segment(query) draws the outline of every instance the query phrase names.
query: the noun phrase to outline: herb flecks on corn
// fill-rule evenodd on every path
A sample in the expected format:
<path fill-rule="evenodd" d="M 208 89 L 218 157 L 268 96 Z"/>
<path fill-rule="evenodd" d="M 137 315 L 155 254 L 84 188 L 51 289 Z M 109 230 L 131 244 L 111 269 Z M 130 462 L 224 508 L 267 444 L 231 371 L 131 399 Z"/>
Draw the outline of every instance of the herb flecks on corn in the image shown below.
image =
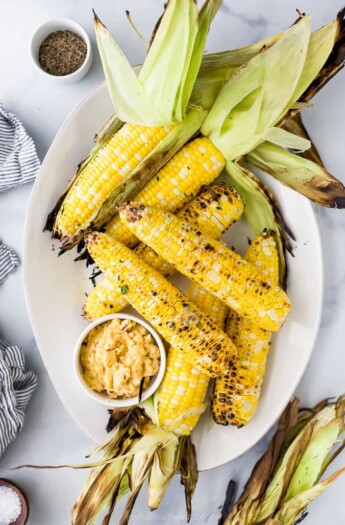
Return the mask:
<path fill-rule="evenodd" d="M 162 276 L 140 260 L 134 252 L 105 234 L 92 232 L 86 235 L 86 244 L 91 255 L 101 270 L 108 273 L 134 308 L 140 313 L 158 330 L 168 343 L 185 352 L 191 362 L 198 368 L 213 377 L 224 373 L 229 369 L 233 368 L 236 355 L 236 348 L 228 336 L 222 331 L 189 300 L 178 290 Z"/>
<path fill-rule="evenodd" d="M 172 128 L 168 127 L 147 127 L 130 124 L 126 124 L 112 136 L 84 169 L 68 192 L 56 218 L 54 226 L 54 233 L 62 237 L 75 235 L 93 216 L 121 181 L 125 177 L 166 137 Z"/>
<path fill-rule="evenodd" d="M 136 200 L 146 205 L 156 205 L 170 212 L 176 212 L 189 202 L 196 194 L 202 184 L 210 184 L 218 177 L 225 165 L 224 157 L 207 138 L 197 138 L 186 145 L 160 170 L 136 196 Z M 127 227 L 117 214 L 108 224 L 105 231 L 110 236 L 128 246 L 132 247 L 139 241 Z"/>
<path fill-rule="evenodd" d="M 257 408 L 265 373 L 267 356 L 270 348 L 272 333 L 254 325 L 251 321 L 240 316 L 234 312 L 230 312 L 227 323 L 226 331 L 233 341 L 238 349 L 237 364 L 237 379 L 228 374 L 216 379 L 212 404 L 212 414 L 216 423 L 224 425 L 232 424 L 240 427 L 249 423 Z M 269 284 L 276 285 L 279 280 L 279 256 L 274 237 L 268 233 L 264 233 L 255 238 L 246 252 L 245 258 L 260 270 Z"/>
<path fill-rule="evenodd" d="M 243 204 L 235 190 L 223 183 L 209 187 L 204 186 L 195 198 L 178 213 L 179 217 L 190 222 L 195 227 L 215 238 L 219 238 L 223 232 L 229 228 L 234 222 L 240 218 L 244 208 Z M 94 319 L 112 313 L 120 311 L 127 306 L 126 296 L 122 295 L 112 280 L 105 276 L 89 295 L 84 307 L 85 316 L 89 319 Z M 137 255 L 153 268 L 167 278 L 175 272 L 175 268 L 161 257 L 143 242 L 134 248 Z"/>
<path fill-rule="evenodd" d="M 137 236 L 173 265 L 179 271 L 187 277 L 198 283 L 225 303 L 229 307 L 262 328 L 272 331 L 279 330 L 291 308 L 289 299 L 284 291 L 277 286 L 271 286 L 254 265 L 250 264 L 237 254 L 218 241 L 192 228 L 189 223 L 155 207 L 147 207 L 139 203 L 131 203 L 120 207 L 120 216 Z"/>
<path fill-rule="evenodd" d="M 209 384 L 209 377 L 196 368 L 188 361 L 184 352 L 172 346 L 168 351 L 166 372 L 159 390 L 157 394 L 158 398 L 158 414 L 160 425 L 166 430 L 173 431 L 177 434 L 188 435 L 195 427 L 205 406 L 206 396 Z M 220 300 L 207 292 L 197 284 L 191 283 L 186 294 L 188 298 L 217 324 L 220 328 L 224 329 L 228 309 Z"/>

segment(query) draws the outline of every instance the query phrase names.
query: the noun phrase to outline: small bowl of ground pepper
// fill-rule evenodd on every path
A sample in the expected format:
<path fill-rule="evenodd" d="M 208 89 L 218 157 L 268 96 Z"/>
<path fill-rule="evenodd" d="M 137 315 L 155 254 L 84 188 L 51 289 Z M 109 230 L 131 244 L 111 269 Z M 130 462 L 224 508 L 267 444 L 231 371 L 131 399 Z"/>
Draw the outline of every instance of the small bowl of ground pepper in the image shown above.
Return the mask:
<path fill-rule="evenodd" d="M 72 20 L 62 18 L 47 21 L 37 29 L 32 38 L 31 45 L 31 56 L 36 67 L 45 75 L 65 83 L 78 81 L 86 75 L 90 68 L 92 60 L 92 49 L 90 40 L 85 30 L 78 24 Z"/>

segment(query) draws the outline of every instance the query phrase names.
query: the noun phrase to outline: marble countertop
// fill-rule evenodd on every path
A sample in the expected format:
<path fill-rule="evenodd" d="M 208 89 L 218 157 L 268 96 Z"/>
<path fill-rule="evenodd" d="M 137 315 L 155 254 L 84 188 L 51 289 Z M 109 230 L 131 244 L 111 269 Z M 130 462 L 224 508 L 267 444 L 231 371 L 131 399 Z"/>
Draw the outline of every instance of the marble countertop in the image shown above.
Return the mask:
<path fill-rule="evenodd" d="M 0 59 L 1 83 L 0 98 L 6 108 L 18 114 L 36 142 L 39 155 L 43 158 L 59 127 L 77 102 L 103 79 L 97 52 L 89 75 L 79 83 L 66 86 L 42 77 L 30 62 L 29 47 L 31 34 L 41 22 L 54 17 L 69 17 L 81 23 L 93 39 L 91 7 L 95 8 L 100 17 L 104 19 L 133 64 L 141 62 L 145 49 L 133 33 L 125 19 L 124 10 L 129 8 L 136 24 L 146 36 L 159 15 L 163 2 L 155 0 L 82 0 L 51 2 L 44 0 L 6 0 L 1 4 Z M 1 459 L 1 465 L 78 463 L 94 445 L 70 418 L 60 401 L 46 372 L 32 334 L 25 307 L 21 268 L 0 287 L 0 333 L 6 339 L 24 348 L 28 366 L 34 369 L 39 377 L 39 384 L 27 411 L 24 429 Z M 304 405 L 311 405 L 323 398 L 335 396 L 345 390 L 345 356 L 343 347 L 345 316 L 343 305 L 345 290 L 345 246 L 342 241 L 345 224 L 344 211 L 316 209 L 324 251 L 325 273 L 324 310 L 318 340 L 310 363 L 297 392 Z M 314 27 L 330 21 L 342 6 L 342 0 L 302 0 L 298 2 L 267 0 L 226 0 L 212 28 L 207 47 L 209 51 L 249 44 L 286 27 L 295 19 L 295 8 L 312 14 Z M 79 491 L 86 472 L 67 470 L 22 470 L 4 474 L 20 484 L 27 494 L 31 510 L 29 525 L 65 525 L 70 522 L 69 511 Z M 344 182 L 345 108 L 345 76 L 343 72 L 316 98 L 316 106 L 305 111 L 305 121 L 330 171 Z M 268 441 L 264 439 L 245 455 L 216 469 L 201 473 L 194 500 L 194 513 L 192 524 L 216 524 L 228 481 L 231 477 L 243 486 L 255 461 L 265 448 Z M 0 194 L 0 238 L 21 253 L 25 211 L 31 189 L 30 185 Z M 183 491 L 176 478 L 160 509 L 151 515 L 147 509 L 144 492 L 139 497 L 130 523 L 161 522 L 176 525 L 185 523 Z M 344 499 L 345 476 L 310 506 L 310 515 L 305 522 L 314 525 L 339 525 L 345 522 L 345 507 L 339 503 Z M 344 456 L 335 462 L 339 466 L 345 462 Z M 119 514 L 115 513 L 114 524 Z"/>

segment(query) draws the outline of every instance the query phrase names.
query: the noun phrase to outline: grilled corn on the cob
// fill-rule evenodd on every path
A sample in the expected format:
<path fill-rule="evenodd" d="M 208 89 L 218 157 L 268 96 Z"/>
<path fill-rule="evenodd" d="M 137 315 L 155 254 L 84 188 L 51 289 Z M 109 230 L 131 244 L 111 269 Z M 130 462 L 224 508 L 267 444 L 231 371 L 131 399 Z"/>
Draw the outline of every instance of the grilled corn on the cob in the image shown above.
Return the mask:
<path fill-rule="evenodd" d="M 143 262 L 133 251 L 103 233 L 92 232 L 86 235 L 86 244 L 91 255 L 102 271 L 106 271 L 111 277 L 132 305 L 136 309 L 158 330 L 168 343 L 185 352 L 191 362 L 197 367 L 212 377 L 222 374 L 228 370 L 233 368 L 236 355 L 236 348 L 228 336 L 222 331 L 190 301 L 178 290 L 162 276 Z"/>
<path fill-rule="evenodd" d="M 231 188 L 224 183 L 220 183 L 210 187 L 204 186 L 199 193 L 189 204 L 178 213 L 179 217 L 190 222 L 194 226 L 198 228 L 202 231 L 215 238 L 219 238 L 223 232 L 229 228 L 241 215 L 243 211 L 243 205 L 236 191 Z M 89 319 L 94 319 L 112 313 L 120 311 L 128 305 L 128 303 L 125 296 L 121 295 L 118 288 L 110 278 L 105 276 L 89 295 L 84 307 L 85 316 Z M 170 276 L 175 272 L 175 268 L 158 255 L 150 248 L 141 242 L 135 249 L 136 254 L 152 267 L 166 277 Z"/>
<path fill-rule="evenodd" d="M 173 431 L 177 434 L 188 435 L 196 425 L 203 410 L 209 383 L 209 377 L 196 368 L 188 361 L 184 352 L 172 346 L 168 354 L 166 371 L 160 388 L 157 394 L 158 398 L 158 414 L 160 425 L 166 430 Z M 201 286 L 195 283 L 191 283 L 186 294 L 188 298 L 217 324 L 220 328 L 224 330 L 228 309 L 219 299 L 205 291 Z"/>
<path fill-rule="evenodd" d="M 86 167 L 69 190 L 57 215 L 54 226 L 54 234 L 60 237 L 73 236 L 88 222 L 124 177 L 130 173 L 167 135 L 172 127 L 164 127 L 158 128 L 141 126 L 130 124 L 126 124 L 110 138 Z"/>
<path fill-rule="evenodd" d="M 255 267 L 218 241 L 192 228 L 189 223 L 180 219 L 169 213 L 154 207 L 150 208 L 139 203 L 134 203 L 120 206 L 120 216 L 126 222 L 128 226 L 139 238 L 172 264 L 182 273 L 189 278 L 200 284 L 207 290 L 215 295 L 231 308 L 261 327 L 268 330 L 275 331 L 280 328 L 290 310 L 290 302 L 285 292 L 277 286 L 271 286 Z"/>
<path fill-rule="evenodd" d="M 208 138 L 197 138 L 186 145 L 158 172 L 136 196 L 137 201 L 147 205 L 156 205 L 170 212 L 176 212 L 193 198 L 202 184 L 210 184 L 221 172 L 225 165 L 224 157 L 213 145 Z M 118 240 L 127 246 L 132 247 L 139 242 L 136 236 L 127 228 L 117 214 L 107 225 L 105 231 L 108 235 Z"/>
<path fill-rule="evenodd" d="M 255 413 L 258 403 L 265 372 L 266 361 L 271 341 L 272 333 L 255 326 L 250 320 L 246 319 L 231 311 L 228 318 L 226 331 L 238 348 L 237 365 L 237 379 L 228 374 L 215 380 L 214 394 L 212 404 L 212 414 L 216 423 L 224 425 L 230 424 L 240 426 L 247 424 Z M 275 285 L 279 282 L 279 257 L 277 247 L 273 236 L 267 232 L 255 238 L 248 249 L 245 258 L 259 269 L 270 284 Z"/>

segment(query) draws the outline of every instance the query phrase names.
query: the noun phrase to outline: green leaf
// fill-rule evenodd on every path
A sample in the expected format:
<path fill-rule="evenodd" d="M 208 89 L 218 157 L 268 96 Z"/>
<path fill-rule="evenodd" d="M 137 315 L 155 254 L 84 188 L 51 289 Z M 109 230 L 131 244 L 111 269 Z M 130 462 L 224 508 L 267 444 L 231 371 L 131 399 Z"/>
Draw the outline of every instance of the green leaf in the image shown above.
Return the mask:
<path fill-rule="evenodd" d="M 160 109 L 163 120 L 163 124 L 178 122 L 184 119 L 181 102 L 181 89 L 186 78 L 198 29 L 198 11 L 194 0 L 187 0 L 182 2 L 178 0 L 169 0 L 162 18 L 139 75 L 140 80 L 145 87 L 146 92 L 151 101 L 155 101 L 156 107 Z"/>
<path fill-rule="evenodd" d="M 295 90 L 302 72 L 306 57 L 310 35 L 310 23 L 308 17 L 303 17 L 297 23 L 290 28 L 268 49 L 263 51 L 253 58 L 232 77 L 222 89 L 202 127 L 202 133 L 209 137 L 212 141 L 222 152 L 228 160 L 233 160 L 249 151 L 263 140 L 261 136 L 266 130 L 274 125 L 291 98 Z M 244 142 L 242 138 L 246 132 L 247 138 Z"/>
<path fill-rule="evenodd" d="M 95 16 L 95 29 L 98 48 L 108 88 L 114 107 L 116 113 L 121 120 L 125 122 L 131 122 L 148 126 L 162 125 L 162 116 L 159 111 L 159 107 L 154 103 L 145 90 L 144 86 L 137 76 L 127 59 L 120 48 L 110 34 L 106 27 Z"/>
<path fill-rule="evenodd" d="M 149 126 L 160 126 L 182 122 L 185 117 L 189 101 L 202 59 L 207 36 L 211 23 L 221 4 L 221 0 L 206 0 L 199 14 L 194 0 L 169 0 L 157 27 L 139 76 L 135 74 L 127 59 L 104 25 L 95 17 L 96 38 L 109 91 L 118 117 L 123 121 Z"/>
<path fill-rule="evenodd" d="M 292 107 L 295 102 L 299 100 L 301 96 L 318 75 L 330 55 L 337 37 L 338 25 L 338 21 L 334 20 L 329 24 L 312 33 L 310 37 L 307 54 L 303 70 L 293 94 L 286 106 L 282 111 L 278 120 L 283 117 L 286 112 Z"/>
<path fill-rule="evenodd" d="M 262 137 L 269 142 L 275 144 L 284 148 L 292 149 L 299 152 L 303 152 L 311 148 L 311 141 L 303 137 L 296 135 L 281 128 L 273 127 L 268 129 L 263 133 Z"/>
<path fill-rule="evenodd" d="M 280 213 L 266 188 L 261 183 L 257 177 L 237 163 L 227 161 L 226 170 L 229 175 L 229 181 L 231 186 L 233 186 L 240 195 L 245 205 L 245 209 L 244 214 L 252 229 L 255 235 L 259 235 L 266 229 L 274 232 L 275 238 L 279 252 L 280 266 L 280 281 L 283 285 L 286 275 L 286 264 L 284 250 L 284 246 L 288 244 L 284 223 L 282 221 Z"/>
<path fill-rule="evenodd" d="M 246 159 L 249 163 L 262 169 L 287 186 L 297 191 L 319 205 L 328 207 L 345 208 L 345 188 L 341 182 L 336 179 L 322 166 L 310 160 L 289 152 L 282 148 L 271 143 L 265 142 L 246 155 Z"/>
<path fill-rule="evenodd" d="M 176 110 L 176 116 L 181 120 L 185 117 L 186 109 L 190 99 L 196 79 L 197 79 L 204 52 L 207 36 L 212 22 L 220 7 L 222 0 L 206 0 L 206 1 L 200 11 L 198 18 L 198 29 L 191 54 L 189 58 L 190 64 L 186 62 L 185 67 L 186 72 L 179 91 L 179 98 Z"/>
<path fill-rule="evenodd" d="M 311 440 L 290 482 L 285 499 L 287 501 L 304 491 L 312 487 L 319 477 L 322 466 L 339 435 L 341 425 L 341 421 L 337 418 L 330 421 L 327 425 L 323 426 L 313 433 Z"/>
<path fill-rule="evenodd" d="M 284 454 L 268 486 L 260 503 L 256 517 L 257 522 L 270 518 L 274 514 L 279 507 L 279 504 L 286 491 L 296 467 L 304 453 L 308 445 L 313 429 L 312 423 L 308 423 L 290 445 Z"/>
<path fill-rule="evenodd" d="M 155 452 L 152 468 L 149 475 L 148 490 L 148 503 L 150 510 L 154 510 L 158 508 L 166 492 L 173 477 L 176 473 L 179 467 L 178 456 L 178 452 L 179 442 L 172 442 Z"/>
<path fill-rule="evenodd" d="M 265 39 L 248 46 L 232 50 L 230 50 L 209 54 L 205 54 L 201 63 L 200 74 L 210 71 L 214 71 L 220 69 L 224 69 L 232 68 L 237 69 L 245 64 L 263 50 L 271 47 L 282 35 L 282 33 L 278 33 Z"/>
<path fill-rule="evenodd" d="M 299 494 L 285 503 L 277 514 L 277 522 L 286 525 L 293 525 L 296 520 L 311 502 L 335 481 L 343 474 L 345 473 L 345 467 L 343 467 L 324 480 Z"/>

